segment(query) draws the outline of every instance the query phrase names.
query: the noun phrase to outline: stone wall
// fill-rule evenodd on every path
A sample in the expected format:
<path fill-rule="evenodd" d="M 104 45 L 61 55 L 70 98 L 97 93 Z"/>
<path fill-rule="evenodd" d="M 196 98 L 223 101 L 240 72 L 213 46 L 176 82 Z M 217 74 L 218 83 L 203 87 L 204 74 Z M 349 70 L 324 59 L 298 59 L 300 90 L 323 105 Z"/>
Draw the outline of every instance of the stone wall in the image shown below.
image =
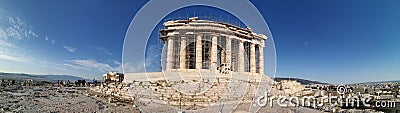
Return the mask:
<path fill-rule="evenodd" d="M 249 75 L 249 78 L 243 77 L 243 79 L 232 78 L 228 75 L 225 76 L 217 76 L 214 80 L 206 79 L 202 79 L 199 81 L 188 80 L 176 81 L 168 81 L 163 79 L 157 80 L 152 79 L 152 81 L 132 81 L 129 83 L 113 83 L 96 87 L 91 90 L 101 93 L 120 97 L 133 100 L 137 106 L 151 106 L 148 104 L 155 104 L 171 106 L 174 108 L 182 110 L 199 110 L 212 107 L 221 103 L 226 103 L 240 101 L 240 105 L 250 106 L 256 97 L 264 94 L 264 92 L 260 92 L 260 84 L 271 84 L 269 85 L 264 85 L 261 88 L 272 85 L 272 80 L 267 77 L 262 77 L 267 81 L 262 83 L 258 81 L 259 77 Z M 271 93 L 275 94 L 290 93 L 296 90 L 301 89 L 298 84 L 290 82 L 282 84 L 284 85 L 286 90 L 272 89 Z M 245 87 L 237 87 L 241 84 L 245 84 Z M 183 84 L 192 84 L 188 87 L 181 84 Z M 293 86 L 293 85 L 297 87 L 285 87 L 288 86 Z"/>

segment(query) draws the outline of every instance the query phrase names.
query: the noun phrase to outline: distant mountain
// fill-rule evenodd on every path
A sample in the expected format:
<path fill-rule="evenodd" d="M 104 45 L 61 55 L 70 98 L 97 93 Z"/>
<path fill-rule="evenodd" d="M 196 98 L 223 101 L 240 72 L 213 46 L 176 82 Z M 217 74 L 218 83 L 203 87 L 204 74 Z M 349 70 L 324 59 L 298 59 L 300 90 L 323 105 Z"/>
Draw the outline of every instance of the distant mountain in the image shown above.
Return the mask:
<path fill-rule="evenodd" d="M 353 84 L 378 84 L 392 82 L 400 82 L 400 80 L 390 80 L 388 81 L 380 81 L 372 82 L 368 82 L 354 83 L 350 83 Z"/>
<path fill-rule="evenodd" d="M 384 82 L 400 82 L 400 80 L 391 80 L 389 81 L 381 81 Z"/>
<path fill-rule="evenodd" d="M 273 79 L 278 82 L 279 82 L 283 80 L 295 80 L 303 85 L 318 84 L 327 84 L 329 83 L 325 83 L 317 81 L 313 81 L 304 79 L 296 78 L 280 78 L 278 77 Z"/>
<path fill-rule="evenodd" d="M 72 82 L 79 80 L 84 80 L 89 81 L 89 79 L 86 79 L 84 78 L 71 75 L 36 75 L 32 74 L 16 73 L 6 73 L 0 72 L 0 79 L 18 80 L 25 80 L 30 79 L 38 81 L 42 81 L 57 82 L 59 80 L 70 80 Z"/>

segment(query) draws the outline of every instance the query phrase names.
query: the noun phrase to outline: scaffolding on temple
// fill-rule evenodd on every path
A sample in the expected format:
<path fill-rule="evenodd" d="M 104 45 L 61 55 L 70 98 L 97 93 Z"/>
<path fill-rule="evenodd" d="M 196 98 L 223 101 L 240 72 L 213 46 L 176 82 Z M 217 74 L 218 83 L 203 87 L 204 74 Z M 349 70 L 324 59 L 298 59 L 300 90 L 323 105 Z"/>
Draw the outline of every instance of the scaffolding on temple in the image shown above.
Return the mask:
<path fill-rule="evenodd" d="M 260 61 L 261 54 L 259 48 L 264 46 L 263 43 L 266 37 L 258 36 L 259 34 L 254 33 L 248 28 L 241 28 L 240 21 L 236 21 L 238 25 L 232 25 L 232 21 L 221 19 L 223 18 L 216 19 L 211 16 L 204 16 L 202 20 L 197 17 L 188 18 L 188 16 L 184 19 L 180 16 L 177 18 L 171 18 L 165 19 L 164 26 L 165 28 L 159 31 L 160 38 L 163 44 L 160 65 L 162 71 L 166 71 L 168 69 L 213 69 L 224 70 L 236 72 L 253 72 L 260 73 L 262 63 Z M 262 42 L 255 45 L 251 41 L 254 39 L 246 39 L 243 35 L 247 35 L 260 38 L 256 41 Z M 184 26 L 188 29 L 182 29 L 174 28 L 177 26 Z M 171 22 L 175 25 L 168 25 L 168 22 Z M 225 30 L 237 30 L 234 32 Z M 214 28 L 203 28 L 212 26 Z M 236 32 L 243 34 L 239 36 Z M 171 50 L 171 54 L 166 54 Z M 213 56 L 218 59 L 213 60 Z M 235 36 L 233 38 L 229 36 Z M 252 61 L 253 58 L 256 61 Z"/>

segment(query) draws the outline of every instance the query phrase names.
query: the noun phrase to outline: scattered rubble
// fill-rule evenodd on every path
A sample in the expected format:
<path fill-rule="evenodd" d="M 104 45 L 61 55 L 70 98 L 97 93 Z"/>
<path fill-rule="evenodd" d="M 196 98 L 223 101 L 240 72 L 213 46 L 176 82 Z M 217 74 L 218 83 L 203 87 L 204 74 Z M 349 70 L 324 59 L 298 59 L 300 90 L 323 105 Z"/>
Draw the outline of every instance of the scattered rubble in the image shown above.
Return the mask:
<path fill-rule="evenodd" d="M 0 112 L 123 112 L 121 113 L 130 112 L 140 112 L 134 107 L 132 107 L 132 103 L 109 103 L 103 98 L 108 96 L 99 95 L 96 93 L 91 92 L 88 88 L 66 87 L 48 86 L 21 86 L 20 84 L 10 85 L 6 84 L 8 85 L 0 86 Z M 120 100 L 115 100 L 115 102 L 122 101 Z"/>

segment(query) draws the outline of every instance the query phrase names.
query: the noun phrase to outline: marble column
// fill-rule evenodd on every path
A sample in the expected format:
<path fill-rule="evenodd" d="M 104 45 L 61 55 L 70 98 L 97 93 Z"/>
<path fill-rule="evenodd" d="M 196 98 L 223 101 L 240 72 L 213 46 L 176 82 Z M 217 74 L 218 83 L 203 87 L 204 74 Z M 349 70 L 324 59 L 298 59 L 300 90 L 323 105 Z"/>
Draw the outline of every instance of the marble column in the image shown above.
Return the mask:
<path fill-rule="evenodd" d="M 220 58 L 221 61 L 219 62 L 224 63 L 228 62 L 226 60 L 226 50 L 221 50 L 220 53 L 221 51 L 220 55 L 221 59 Z"/>
<path fill-rule="evenodd" d="M 201 70 L 202 68 L 202 35 L 197 35 L 196 40 L 196 69 Z"/>
<path fill-rule="evenodd" d="M 186 70 L 186 45 L 187 47 L 186 41 L 186 37 L 181 37 L 181 42 L 180 51 L 181 49 L 180 53 L 181 51 L 180 56 L 180 68 L 182 72 L 185 68 Z"/>
<path fill-rule="evenodd" d="M 209 69 L 216 70 L 217 68 L 218 56 L 217 52 L 218 54 L 218 37 L 216 36 L 212 36 L 212 40 L 211 38 L 212 41 L 211 46 L 212 44 L 211 49 L 211 68 Z"/>
<path fill-rule="evenodd" d="M 231 64 L 231 44 L 232 46 L 231 41 L 231 37 L 225 37 L 226 41 L 226 49 L 225 47 L 226 51 L 225 49 L 226 55 L 224 64 L 225 63 L 229 63 L 230 66 Z"/>
<path fill-rule="evenodd" d="M 252 73 L 256 73 L 256 57 L 255 54 L 256 56 L 255 49 L 255 44 L 254 43 L 250 43 L 250 72 Z"/>
<path fill-rule="evenodd" d="M 264 75 L 264 59 L 263 46 L 261 45 L 257 46 L 259 47 L 259 69 L 260 67 L 259 71 L 261 75 Z"/>
<path fill-rule="evenodd" d="M 241 40 L 239 42 L 239 49 L 238 53 L 239 51 L 238 56 L 238 67 L 239 67 L 238 71 L 240 72 L 244 72 L 244 66 L 245 68 L 244 63 L 244 44 L 243 46 L 244 42 L 245 41 Z"/>
<path fill-rule="evenodd" d="M 171 71 L 173 66 L 173 60 L 174 62 L 173 55 L 173 50 L 174 46 L 173 41 L 174 43 L 173 37 L 168 37 L 168 40 L 167 45 L 168 43 L 167 47 L 168 45 L 167 52 L 167 60 L 166 58 L 167 62 L 166 67 L 166 71 Z"/>

